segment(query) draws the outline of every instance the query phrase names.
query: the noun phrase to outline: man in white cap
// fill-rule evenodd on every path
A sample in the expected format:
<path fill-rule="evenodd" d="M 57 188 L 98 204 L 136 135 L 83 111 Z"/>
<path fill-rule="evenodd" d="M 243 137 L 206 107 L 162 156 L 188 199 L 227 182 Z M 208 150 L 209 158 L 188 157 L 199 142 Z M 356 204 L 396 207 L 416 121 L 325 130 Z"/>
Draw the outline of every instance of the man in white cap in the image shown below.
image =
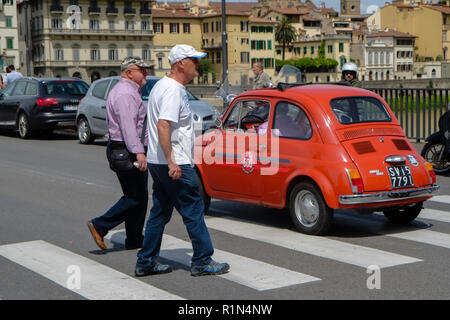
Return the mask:
<path fill-rule="evenodd" d="M 144 235 L 143 248 L 139 251 L 135 271 L 135 276 L 144 276 L 172 272 L 172 266 L 157 262 L 165 226 L 169 222 L 174 207 L 180 212 L 192 243 L 193 249 L 193 254 L 191 262 L 191 276 L 222 274 L 228 272 L 230 266 L 226 263 L 219 263 L 211 259 L 214 251 L 209 233 L 204 220 L 204 204 L 200 194 L 193 161 L 194 139 L 193 120 L 185 87 L 194 77 L 198 76 L 199 59 L 205 57 L 206 53 L 196 51 L 191 45 L 176 45 L 170 50 L 169 59 L 172 68 L 169 74 L 157 82 L 151 91 L 147 109 L 149 141 L 147 155 L 148 168 L 153 180 L 153 204 Z"/>

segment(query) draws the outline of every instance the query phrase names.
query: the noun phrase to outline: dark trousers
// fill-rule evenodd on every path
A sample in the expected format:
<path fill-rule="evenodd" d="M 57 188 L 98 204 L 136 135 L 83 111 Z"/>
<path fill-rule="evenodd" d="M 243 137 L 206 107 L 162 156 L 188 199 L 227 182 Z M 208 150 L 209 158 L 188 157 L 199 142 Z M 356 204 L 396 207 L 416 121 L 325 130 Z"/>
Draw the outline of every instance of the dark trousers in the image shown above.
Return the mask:
<path fill-rule="evenodd" d="M 99 235 L 104 236 L 112 229 L 123 222 L 125 222 L 126 236 L 126 245 L 131 246 L 139 244 L 143 241 L 143 237 L 142 233 L 148 204 L 148 171 L 142 172 L 136 169 L 128 173 L 116 173 L 120 183 L 123 192 L 123 196 L 105 213 L 101 216 L 93 219 L 92 222 Z"/>

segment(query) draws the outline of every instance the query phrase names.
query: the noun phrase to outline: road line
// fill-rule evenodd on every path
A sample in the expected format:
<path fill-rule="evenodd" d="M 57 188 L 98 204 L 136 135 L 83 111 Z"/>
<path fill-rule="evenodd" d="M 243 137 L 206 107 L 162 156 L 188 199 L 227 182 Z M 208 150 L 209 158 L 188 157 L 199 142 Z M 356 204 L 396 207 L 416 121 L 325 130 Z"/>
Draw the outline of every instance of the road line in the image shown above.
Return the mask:
<path fill-rule="evenodd" d="M 418 219 L 422 218 L 427 219 L 450 223 L 450 212 L 432 209 L 424 208 L 420 213 L 418 217 Z"/>
<path fill-rule="evenodd" d="M 76 293 L 88 299 L 98 300 L 178 300 L 182 298 L 138 280 L 123 273 L 84 257 L 76 254 L 64 249 L 41 240 L 25 242 L 0 246 L 0 255 L 35 272 Z M 79 283 L 75 276 L 79 274 Z M 76 270 L 80 270 L 78 274 Z"/>
<path fill-rule="evenodd" d="M 219 277 L 221 277 L 256 290 L 261 291 L 273 289 L 321 280 L 321 279 L 311 276 L 252 259 L 221 250 L 215 249 L 213 258 L 217 261 L 225 261 L 230 264 L 230 272 Z M 184 241 L 169 235 L 165 234 L 162 242 L 160 256 L 164 258 L 181 264 L 190 267 L 192 254 L 192 246 L 190 242 Z M 125 233 L 122 229 L 108 233 L 107 237 L 114 243 L 124 244 L 125 240 Z"/>
<path fill-rule="evenodd" d="M 434 196 L 430 199 L 428 201 L 443 203 L 450 204 L 450 196 L 448 195 L 436 195 L 438 196 Z"/>
<path fill-rule="evenodd" d="M 376 265 L 382 268 L 423 261 L 419 259 L 375 249 L 334 240 L 323 237 L 305 235 L 294 231 L 249 223 L 242 220 L 218 218 L 208 218 L 206 221 L 208 227 L 238 236 L 264 242 L 289 249 L 321 257 L 366 268 L 371 265 Z"/>

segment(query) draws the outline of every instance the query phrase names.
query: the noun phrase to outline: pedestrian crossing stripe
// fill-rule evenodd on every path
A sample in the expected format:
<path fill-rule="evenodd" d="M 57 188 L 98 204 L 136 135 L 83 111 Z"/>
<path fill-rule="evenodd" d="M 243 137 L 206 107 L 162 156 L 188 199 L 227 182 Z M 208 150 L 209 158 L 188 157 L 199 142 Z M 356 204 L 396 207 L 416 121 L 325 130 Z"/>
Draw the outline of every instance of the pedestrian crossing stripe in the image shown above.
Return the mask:
<path fill-rule="evenodd" d="M 99 300 L 182 300 L 183 298 L 165 291 L 99 263 L 49 243 L 41 240 L 40 240 L 0 246 L 0 255 L 39 274 L 68 289 L 88 299 Z M 79 278 L 80 282 L 78 286 L 74 286 L 70 285 L 70 281 L 72 267 L 76 267 L 80 271 Z"/>
<path fill-rule="evenodd" d="M 420 213 L 418 217 L 418 219 L 422 218 L 426 219 L 429 219 L 443 222 L 450 223 L 450 212 L 432 209 L 424 208 Z"/>
<path fill-rule="evenodd" d="M 245 257 L 221 250 L 215 249 L 213 258 L 217 261 L 224 261 L 230 264 L 230 272 L 218 276 L 259 291 L 268 290 L 315 281 L 322 280 L 321 279 L 305 274 L 283 268 L 270 264 Z M 181 240 L 169 235 L 165 234 L 162 241 L 160 255 L 161 257 L 181 264 L 190 268 L 192 253 L 192 247 L 191 242 Z M 108 233 L 105 238 L 114 243 L 124 245 L 126 236 L 124 230 L 116 230 Z"/>
<path fill-rule="evenodd" d="M 389 252 L 330 239 L 324 237 L 307 235 L 294 231 L 249 223 L 239 219 L 228 219 L 212 217 L 205 220 L 208 228 L 214 229 L 241 237 L 263 242 L 293 250 L 361 267 L 366 268 L 373 265 L 383 268 L 422 261 L 421 259 L 414 258 Z"/>
<path fill-rule="evenodd" d="M 450 195 L 438 195 L 434 196 L 430 199 L 427 201 L 438 202 L 443 203 L 450 204 Z"/>

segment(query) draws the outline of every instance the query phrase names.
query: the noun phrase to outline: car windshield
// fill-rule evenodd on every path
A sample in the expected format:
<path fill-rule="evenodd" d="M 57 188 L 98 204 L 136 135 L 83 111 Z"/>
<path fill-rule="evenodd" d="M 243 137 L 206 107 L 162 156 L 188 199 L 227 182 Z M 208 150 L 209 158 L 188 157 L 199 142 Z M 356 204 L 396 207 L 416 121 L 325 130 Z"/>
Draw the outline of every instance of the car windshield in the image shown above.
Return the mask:
<path fill-rule="evenodd" d="M 44 83 L 44 91 L 46 95 L 85 95 L 90 87 L 83 81 L 66 81 L 62 80 L 60 81 L 51 81 Z"/>
<path fill-rule="evenodd" d="M 148 97 L 153 87 L 159 79 L 150 79 L 152 80 L 147 80 L 146 84 L 141 88 L 141 95 L 143 99 L 144 100 L 148 100 Z M 192 101 L 195 100 L 200 100 L 192 94 L 189 90 L 186 90 L 188 98 L 188 100 Z"/>
<path fill-rule="evenodd" d="M 389 114 L 381 101 L 373 97 L 343 97 L 334 99 L 329 103 L 337 120 L 343 124 L 351 124 L 367 122 L 391 122 L 391 118 Z"/>

